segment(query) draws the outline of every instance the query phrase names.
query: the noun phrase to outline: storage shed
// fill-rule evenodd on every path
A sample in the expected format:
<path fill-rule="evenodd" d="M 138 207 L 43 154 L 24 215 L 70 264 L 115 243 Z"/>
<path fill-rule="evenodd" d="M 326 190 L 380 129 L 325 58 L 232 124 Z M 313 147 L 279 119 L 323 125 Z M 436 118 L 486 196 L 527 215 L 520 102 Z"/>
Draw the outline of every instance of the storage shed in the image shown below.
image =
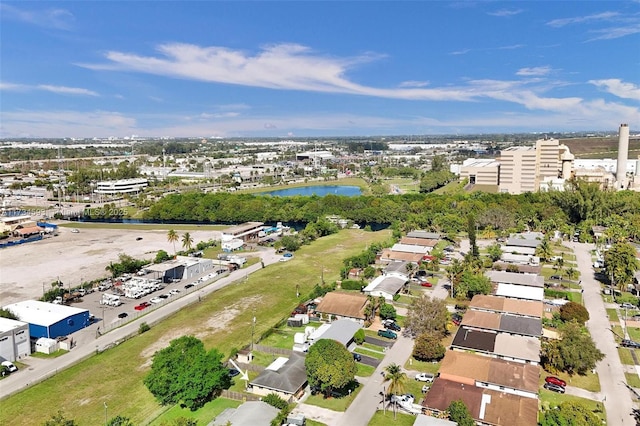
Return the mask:
<path fill-rule="evenodd" d="M 90 324 L 89 315 L 89 310 L 62 305 L 32 300 L 28 300 L 12 304 L 3 307 L 14 313 L 20 320 L 29 324 L 29 332 L 31 337 L 36 338 L 42 337 L 55 338 L 61 336 L 65 336 L 84 328 Z"/>

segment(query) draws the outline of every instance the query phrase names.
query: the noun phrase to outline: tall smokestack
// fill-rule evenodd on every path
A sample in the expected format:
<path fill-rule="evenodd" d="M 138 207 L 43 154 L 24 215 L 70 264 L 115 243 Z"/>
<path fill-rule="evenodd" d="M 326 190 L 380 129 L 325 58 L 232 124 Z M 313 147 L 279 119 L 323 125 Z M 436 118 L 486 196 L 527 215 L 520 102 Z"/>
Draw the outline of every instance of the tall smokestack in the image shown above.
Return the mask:
<path fill-rule="evenodd" d="M 622 188 L 626 187 L 626 180 L 627 164 L 629 144 L 629 129 L 628 124 L 621 124 L 619 130 L 619 140 L 618 153 L 616 175 L 616 181 L 619 183 L 618 188 Z"/>

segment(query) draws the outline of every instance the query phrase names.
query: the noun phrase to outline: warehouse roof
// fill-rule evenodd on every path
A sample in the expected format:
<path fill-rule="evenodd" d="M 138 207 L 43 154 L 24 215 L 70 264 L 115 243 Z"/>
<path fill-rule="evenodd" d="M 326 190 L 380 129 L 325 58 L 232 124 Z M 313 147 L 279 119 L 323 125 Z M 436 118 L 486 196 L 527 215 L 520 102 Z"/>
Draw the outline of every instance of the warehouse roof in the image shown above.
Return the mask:
<path fill-rule="evenodd" d="M 4 309 L 7 309 L 14 313 L 22 321 L 33 324 L 44 326 L 50 326 L 71 316 L 88 311 L 89 310 L 79 308 L 39 301 L 33 300 L 28 300 L 4 306 Z"/>
<path fill-rule="evenodd" d="M 9 331 L 17 329 L 26 325 L 28 324 L 25 322 L 20 321 L 2 317 L 0 317 L 0 334 L 5 333 Z"/>

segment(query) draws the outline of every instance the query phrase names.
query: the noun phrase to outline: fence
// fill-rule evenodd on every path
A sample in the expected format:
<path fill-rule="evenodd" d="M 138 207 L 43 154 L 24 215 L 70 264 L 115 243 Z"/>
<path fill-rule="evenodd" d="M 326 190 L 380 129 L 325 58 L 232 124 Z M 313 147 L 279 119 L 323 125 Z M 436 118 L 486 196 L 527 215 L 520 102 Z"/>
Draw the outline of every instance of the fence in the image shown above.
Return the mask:
<path fill-rule="evenodd" d="M 289 349 L 278 348 L 256 344 L 255 343 L 254 348 L 254 349 L 258 351 L 263 352 L 270 354 L 285 355 L 290 355 L 294 352 L 293 351 Z"/>
<path fill-rule="evenodd" d="M 244 401 L 259 401 L 262 399 L 258 396 L 234 391 L 227 390 L 223 390 L 220 396 L 230 399 Z"/>

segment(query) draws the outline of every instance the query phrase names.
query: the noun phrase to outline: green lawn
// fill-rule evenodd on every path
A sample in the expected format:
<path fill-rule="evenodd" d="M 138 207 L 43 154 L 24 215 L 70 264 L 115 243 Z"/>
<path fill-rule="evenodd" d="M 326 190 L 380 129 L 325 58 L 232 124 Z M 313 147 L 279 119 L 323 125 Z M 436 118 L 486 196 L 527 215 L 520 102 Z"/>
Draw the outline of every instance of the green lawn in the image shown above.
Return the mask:
<path fill-rule="evenodd" d="M 636 388 L 640 388 L 640 378 L 637 374 L 633 373 L 625 373 L 626 381 L 629 386 Z"/>
<path fill-rule="evenodd" d="M 314 405 L 336 411 L 343 412 L 345 411 L 355 398 L 363 386 L 357 383 L 357 387 L 352 391 L 350 395 L 346 395 L 342 397 L 337 398 L 333 397 L 325 398 L 322 394 L 310 395 L 305 401 L 306 404 Z"/>
<path fill-rule="evenodd" d="M 228 408 L 236 408 L 243 402 L 224 398 L 218 398 L 208 403 L 204 407 L 197 411 L 193 412 L 185 408 L 181 408 L 177 405 L 170 408 L 157 418 L 148 423 L 151 426 L 161 426 L 180 417 L 197 420 L 199 425 L 206 425 L 223 411 Z"/>
<path fill-rule="evenodd" d="M 306 419 L 306 426 L 327 426 L 326 424 L 316 421 L 310 419 Z"/>
<path fill-rule="evenodd" d="M 354 351 L 354 352 L 374 358 L 380 360 L 384 359 L 385 355 L 385 354 L 372 351 L 359 347 L 356 347 Z"/>
<path fill-rule="evenodd" d="M 617 315 L 617 310 L 612 308 L 607 308 L 606 311 L 610 321 L 613 322 L 619 322 L 618 313 Z"/>
<path fill-rule="evenodd" d="M 552 409 L 556 407 L 561 403 L 567 401 L 574 401 L 582 404 L 592 411 L 602 420 L 606 423 L 606 414 L 604 410 L 603 404 L 591 400 L 565 394 L 561 394 L 549 391 L 545 389 L 541 389 L 539 395 L 540 402 L 542 407 Z"/>
<path fill-rule="evenodd" d="M 363 377 L 367 377 L 371 376 L 374 372 L 376 368 L 365 364 L 358 362 L 356 363 L 357 369 L 357 371 L 356 376 Z"/>
<path fill-rule="evenodd" d="M 374 415 L 368 424 L 370 426 L 385 426 L 389 425 L 404 426 L 412 426 L 416 420 L 416 416 L 399 412 L 395 414 L 391 410 L 387 410 L 386 413 L 382 410 L 378 410 Z"/>
<path fill-rule="evenodd" d="M 361 347 L 371 349 L 375 351 L 384 352 L 384 347 L 380 346 L 365 342 L 363 342 L 362 345 L 358 345 L 361 346 Z"/>
<path fill-rule="evenodd" d="M 79 424 L 101 424 L 104 420 L 104 402 L 114 409 L 112 414 L 129 417 L 136 425 L 148 419 L 158 418 L 166 409 L 158 404 L 143 384 L 143 379 L 149 370 L 153 353 L 179 336 L 190 334 L 197 335 L 207 348 L 217 348 L 228 356 L 232 348 L 242 348 L 250 342 L 252 317 L 257 317 L 255 336 L 260 336 L 281 320 L 287 318 L 291 311 L 311 290 L 317 281 L 312 278 L 323 265 L 325 281 L 338 280 L 343 258 L 361 253 L 370 244 L 388 239 L 391 231 L 367 232 L 360 230 L 344 230 L 336 234 L 321 238 L 308 246 L 303 246 L 292 261 L 272 265 L 253 274 L 249 278 L 230 285 L 197 303 L 179 311 L 146 332 L 60 372 L 51 378 L 3 400 L 3 408 L 0 412 L 0 424 L 23 425 L 40 424 L 60 410 Z M 302 295 L 300 299 L 296 299 L 296 283 Z"/>
<path fill-rule="evenodd" d="M 289 327 L 287 326 L 278 328 L 271 334 L 259 342 L 262 345 L 285 349 L 291 349 L 294 344 L 294 337 L 295 333 L 304 333 L 306 327 L 310 326 L 318 328 L 322 323 L 312 322 L 301 327 Z"/>
<path fill-rule="evenodd" d="M 252 364 L 253 364 L 266 367 L 272 363 L 276 358 L 277 360 L 278 355 L 274 354 L 269 354 L 267 353 L 254 350 L 253 353 L 253 357 Z"/>
<path fill-rule="evenodd" d="M 631 355 L 630 349 L 626 348 L 618 348 L 618 351 L 620 358 L 621 363 L 627 365 L 635 365 L 634 361 Z"/>
<path fill-rule="evenodd" d="M 630 339 L 636 341 L 640 341 L 640 328 L 634 327 L 627 327 L 627 329 Z"/>
<path fill-rule="evenodd" d="M 440 362 L 432 363 L 434 362 L 429 362 L 419 361 L 411 357 L 405 364 L 404 367 L 405 369 L 410 370 L 421 372 L 425 372 L 435 374 L 439 371 L 440 366 Z"/>
<path fill-rule="evenodd" d="M 540 385 L 543 386 L 545 377 L 551 375 L 558 377 L 566 381 L 567 385 L 577 387 L 588 391 L 595 392 L 600 392 L 601 389 L 598 376 L 597 374 L 593 374 L 590 372 L 583 376 L 576 374 L 572 376 L 562 372 L 554 374 L 550 373 L 546 371 L 542 370 L 540 378 Z"/>

